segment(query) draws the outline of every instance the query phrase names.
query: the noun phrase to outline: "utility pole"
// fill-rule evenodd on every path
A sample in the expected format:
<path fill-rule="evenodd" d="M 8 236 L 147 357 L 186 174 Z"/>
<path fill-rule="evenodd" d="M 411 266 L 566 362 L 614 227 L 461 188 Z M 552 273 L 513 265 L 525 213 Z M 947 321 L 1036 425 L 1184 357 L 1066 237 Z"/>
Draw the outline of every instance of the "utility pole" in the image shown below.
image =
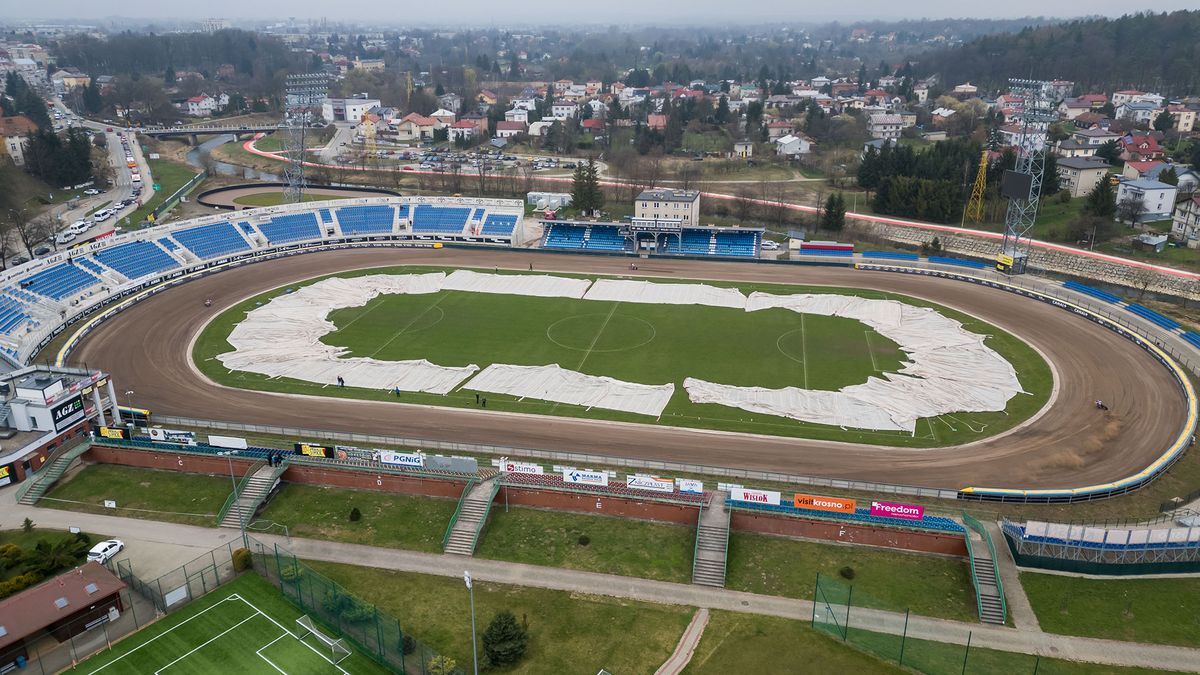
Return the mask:
<path fill-rule="evenodd" d="M 473 597 L 473 587 L 472 578 L 469 571 L 464 571 L 463 576 L 466 587 L 469 591 L 471 618 L 471 628 L 473 657 L 474 675 L 479 675 L 476 641 L 475 613 Z"/>

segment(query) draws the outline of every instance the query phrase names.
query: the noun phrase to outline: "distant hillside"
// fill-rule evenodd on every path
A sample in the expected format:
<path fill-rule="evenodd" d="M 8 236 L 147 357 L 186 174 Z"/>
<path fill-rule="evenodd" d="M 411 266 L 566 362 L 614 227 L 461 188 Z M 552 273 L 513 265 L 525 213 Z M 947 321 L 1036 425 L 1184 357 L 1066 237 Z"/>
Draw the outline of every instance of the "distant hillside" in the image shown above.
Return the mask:
<path fill-rule="evenodd" d="M 1129 15 L 1116 19 L 1091 19 L 1022 30 L 1018 33 L 984 36 L 958 47 L 923 54 L 918 57 L 917 71 L 923 75 L 940 74 L 943 85 L 950 86 L 968 81 L 987 89 L 1003 86 L 1009 77 L 1074 80 L 1083 90 L 1110 92 L 1127 88 L 1136 88 L 1174 96 L 1200 93 L 1200 11 L 1179 11 L 1174 13 Z"/>

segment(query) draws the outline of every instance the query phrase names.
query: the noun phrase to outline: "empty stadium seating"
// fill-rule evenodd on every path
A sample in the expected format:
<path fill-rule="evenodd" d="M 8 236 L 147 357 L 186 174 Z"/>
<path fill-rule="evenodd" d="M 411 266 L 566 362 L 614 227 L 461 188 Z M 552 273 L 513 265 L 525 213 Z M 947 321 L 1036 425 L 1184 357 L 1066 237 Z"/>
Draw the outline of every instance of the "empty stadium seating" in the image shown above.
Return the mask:
<path fill-rule="evenodd" d="M 132 242 L 97 251 L 94 256 L 102 263 L 131 279 L 135 279 L 148 275 L 177 267 L 179 263 L 153 242 L 143 241 Z"/>
<path fill-rule="evenodd" d="M 555 223 L 550 225 L 546 231 L 542 247 L 560 249 L 584 249 L 584 228 Z"/>
<path fill-rule="evenodd" d="M 715 255 L 753 257 L 757 255 L 759 236 L 757 232 L 752 232 L 728 230 L 718 230 L 715 235 Z"/>
<path fill-rule="evenodd" d="M 249 245 L 230 223 L 224 222 L 211 224 L 174 232 L 173 236 L 185 247 L 200 259 L 206 259 L 231 254 L 251 249 Z"/>
<path fill-rule="evenodd" d="M 311 212 L 276 216 L 269 221 L 259 225 L 259 229 L 269 242 L 276 244 L 320 238 L 321 234 L 315 214 Z"/>
<path fill-rule="evenodd" d="M 80 256 L 74 259 L 75 263 L 97 274 L 101 274 L 105 271 L 103 267 L 93 260 L 89 258 Z"/>
<path fill-rule="evenodd" d="M 1063 283 L 1064 287 L 1096 298 L 1111 303 L 1118 303 L 1122 300 L 1119 296 L 1084 284 L 1072 281 L 1067 281 Z"/>
<path fill-rule="evenodd" d="M 322 223 L 332 223 L 333 219 L 332 215 L 329 209 L 324 208 L 319 210 L 320 218 Z"/>
<path fill-rule="evenodd" d="M 1190 331 L 1182 333 L 1181 337 L 1190 344 L 1200 349 L 1200 334 Z"/>
<path fill-rule="evenodd" d="M 620 233 L 618 228 L 614 226 L 597 225 L 586 228 L 584 248 L 590 250 L 615 251 L 624 251 L 626 247 L 626 240 Z"/>
<path fill-rule="evenodd" d="M 488 214 L 483 224 L 481 234 L 485 236 L 492 236 L 511 237 L 518 219 L 517 215 L 493 214 Z"/>
<path fill-rule="evenodd" d="M 47 269 L 34 275 L 22 281 L 21 287 L 33 292 L 55 300 L 59 300 L 91 286 L 99 283 L 99 279 L 78 266 L 64 263 Z"/>
<path fill-rule="evenodd" d="M 801 249 L 798 253 L 799 255 L 812 256 L 836 257 L 847 258 L 854 256 L 854 252 L 849 249 L 819 249 L 811 248 L 809 249 Z"/>
<path fill-rule="evenodd" d="M 678 492 L 668 493 L 659 493 L 629 488 L 622 482 L 612 482 L 607 486 L 599 486 L 567 484 L 558 473 L 537 474 L 517 473 L 503 473 L 499 480 L 502 485 L 538 489 L 572 491 L 615 496 L 678 502 L 688 504 L 697 504 L 706 501 L 703 494 Z"/>
<path fill-rule="evenodd" d="M 962 525 L 949 518 L 927 515 L 920 521 L 870 515 L 870 509 L 861 508 L 852 513 L 844 513 L 799 509 L 787 504 L 774 505 L 728 500 L 727 504 L 734 508 L 764 511 L 815 519 L 826 519 L 850 521 L 872 525 L 953 532 L 960 533 L 965 531 Z"/>
<path fill-rule="evenodd" d="M 715 252 L 715 238 L 713 232 L 707 230 L 689 229 L 683 229 L 677 243 L 669 244 L 667 248 L 668 252 L 695 255 L 707 255 Z"/>
<path fill-rule="evenodd" d="M 1125 309 L 1151 322 L 1158 326 L 1167 330 L 1173 331 L 1180 328 L 1180 324 L 1173 320 L 1143 306 L 1135 303 L 1129 303 Z"/>
<path fill-rule="evenodd" d="M 4 294 L 0 294 L 0 334 L 11 334 L 31 319 L 23 302 L 5 292 Z"/>
<path fill-rule="evenodd" d="M 341 228 L 342 233 L 349 236 L 365 234 L 387 234 L 393 231 L 395 212 L 391 206 L 355 206 L 336 209 L 338 222 Z"/>
<path fill-rule="evenodd" d="M 429 234 L 462 235 L 472 210 L 468 207 L 441 207 L 422 204 L 417 206 L 413 209 L 412 232 L 419 234 Z"/>
<path fill-rule="evenodd" d="M 163 237 L 158 240 L 158 243 L 162 246 L 168 251 L 173 252 L 179 250 L 179 245 L 175 241 L 168 237 Z"/>
<path fill-rule="evenodd" d="M 1181 548 L 1200 548 L 1200 528 L 1174 527 L 1147 527 L 1115 528 L 1030 521 L 1023 526 L 1005 520 L 1002 527 L 1006 533 L 1028 542 L 1092 549 L 1125 550 L 1139 550 Z"/>
<path fill-rule="evenodd" d="M 917 253 L 894 252 L 874 251 L 865 251 L 861 253 L 862 257 L 867 258 L 891 260 L 919 261 L 920 257 Z"/>
<path fill-rule="evenodd" d="M 992 263 L 976 260 L 938 256 L 930 256 L 928 259 L 929 262 L 934 263 L 980 269 L 988 269 L 994 266 Z"/>

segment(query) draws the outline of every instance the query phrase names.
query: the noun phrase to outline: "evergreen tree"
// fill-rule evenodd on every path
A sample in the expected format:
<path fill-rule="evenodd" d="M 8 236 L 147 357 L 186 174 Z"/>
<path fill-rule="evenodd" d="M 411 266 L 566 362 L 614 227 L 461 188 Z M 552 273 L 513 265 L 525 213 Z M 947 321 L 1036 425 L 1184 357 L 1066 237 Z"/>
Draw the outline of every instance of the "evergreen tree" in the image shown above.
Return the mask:
<path fill-rule="evenodd" d="M 1114 215 L 1116 210 L 1115 195 L 1111 184 L 1107 177 L 1102 177 L 1102 179 L 1087 196 L 1083 208 L 1084 212 L 1097 217 L 1110 218 Z"/>
<path fill-rule="evenodd" d="M 1114 140 L 1110 140 L 1100 146 L 1095 152 L 1095 156 L 1105 160 L 1109 163 L 1115 165 L 1121 165 L 1120 157 L 1121 151 L 1119 144 Z"/>
<path fill-rule="evenodd" d="M 1060 178 L 1057 169 L 1057 157 L 1052 153 L 1048 151 L 1045 155 L 1042 178 L 1042 195 L 1047 196 L 1052 195 L 1060 191 Z"/>
<path fill-rule="evenodd" d="M 176 81 L 176 72 L 172 65 L 168 65 L 164 72 L 164 84 L 168 86 L 174 85 Z"/>
<path fill-rule="evenodd" d="M 1164 133 L 1173 129 L 1175 123 L 1174 121 L 1174 117 L 1168 110 L 1164 109 L 1157 115 L 1153 121 L 1153 128 L 1156 130 Z"/>
<path fill-rule="evenodd" d="M 822 214 L 821 223 L 821 228 L 830 231 L 840 231 L 844 227 L 846 210 L 843 194 L 839 192 L 830 194 L 826 201 Z"/>
<path fill-rule="evenodd" d="M 571 195 L 571 205 L 581 213 L 585 214 L 591 210 L 591 194 L 587 174 L 587 166 L 582 163 L 576 165 L 573 175 L 573 181 Z"/>
<path fill-rule="evenodd" d="M 528 633 L 518 622 L 511 611 L 506 610 L 498 613 L 490 622 L 482 638 L 484 655 L 489 665 L 493 667 L 501 667 L 514 664 L 523 657 L 528 643 Z"/>
<path fill-rule="evenodd" d="M 98 86 L 93 79 L 86 88 L 85 86 L 82 96 L 82 100 L 83 106 L 87 112 L 94 114 L 99 113 L 103 107 L 103 101 Z"/>
<path fill-rule="evenodd" d="M 719 98 L 717 107 L 714 113 L 714 120 L 719 124 L 725 124 L 729 119 L 730 111 L 727 96 L 723 95 Z"/>
<path fill-rule="evenodd" d="M 1157 181 L 1177 187 L 1179 180 L 1178 174 L 1174 166 L 1172 166 L 1160 172 Z"/>
<path fill-rule="evenodd" d="M 605 204 L 605 196 L 602 188 L 599 183 L 598 168 L 593 158 L 588 159 L 585 175 L 587 182 L 590 199 L 591 209 L 597 211 L 603 208 Z"/>

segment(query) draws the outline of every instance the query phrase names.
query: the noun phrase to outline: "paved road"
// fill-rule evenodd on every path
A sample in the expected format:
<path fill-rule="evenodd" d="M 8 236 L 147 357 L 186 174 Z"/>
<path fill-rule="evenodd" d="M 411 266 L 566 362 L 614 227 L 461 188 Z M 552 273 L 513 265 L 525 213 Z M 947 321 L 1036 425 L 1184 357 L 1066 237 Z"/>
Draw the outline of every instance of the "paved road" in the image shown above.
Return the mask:
<path fill-rule="evenodd" d="M 551 270 L 619 275 L 627 272 L 627 259 L 593 256 L 541 255 L 520 251 L 367 249 L 316 253 L 244 266 L 167 290 L 124 311 L 92 332 L 72 355 L 72 361 L 102 367 L 156 413 L 178 416 L 566 451 L 955 489 L 970 485 L 1025 488 L 1061 488 L 1108 482 L 1140 471 L 1167 448 L 1185 422 L 1183 398 L 1167 371 L 1137 346 L 1083 318 L 1045 304 L 986 287 L 935 278 L 820 267 L 756 265 L 714 261 L 650 260 L 638 272 L 648 277 L 721 279 L 861 287 L 921 297 L 966 312 L 1022 337 L 1048 357 L 1057 372 L 1058 393 L 1054 403 L 1037 419 L 1003 436 L 955 447 L 908 449 L 576 419 L 266 393 L 222 387 L 195 372 L 188 346 L 207 322 L 222 309 L 249 296 L 290 283 L 343 270 L 402 264 L 426 264 L 470 267 Z M 1107 417 L 1093 409 L 1096 398 L 1111 403 Z M 215 305 L 202 307 L 210 296 Z"/>
<path fill-rule="evenodd" d="M 266 545 L 280 544 L 301 558 L 457 578 L 467 569 L 479 581 L 623 598 L 640 601 L 764 615 L 811 622 L 815 612 L 811 601 L 691 585 L 474 558 L 269 535 L 253 535 Z M 964 644 L 1013 652 L 1128 667 L 1138 667 L 1187 672 L 1200 672 L 1200 649 L 1055 635 L 1032 629 L 998 627 L 917 616 L 906 618 L 904 614 L 855 607 L 851 611 L 850 626 L 869 630 L 955 644 Z M 181 547 L 180 564 L 195 557 L 197 550 L 225 545 L 239 534 L 229 529 L 206 528 L 13 505 L 13 487 L 0 492 L 3 520 L 0 527 L 12 528 L 27 516 L 43 527 L 65 528 L 71 524 L 126 540 L 126 551 L 138 576 L 149 577 L 142 560 L 142 542 L 173 542 Z"/>

